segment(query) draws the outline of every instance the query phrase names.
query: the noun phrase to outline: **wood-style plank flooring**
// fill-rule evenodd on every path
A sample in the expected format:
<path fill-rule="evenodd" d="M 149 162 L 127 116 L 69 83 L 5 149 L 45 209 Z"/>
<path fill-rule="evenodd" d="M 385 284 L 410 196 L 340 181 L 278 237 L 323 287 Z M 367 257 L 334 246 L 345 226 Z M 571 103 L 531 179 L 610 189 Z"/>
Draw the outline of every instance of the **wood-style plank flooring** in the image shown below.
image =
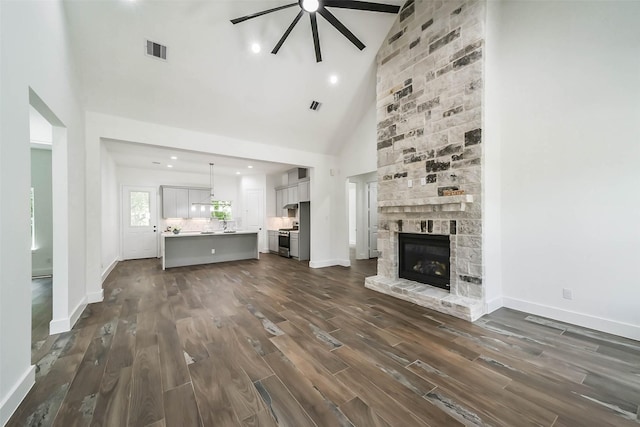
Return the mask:
<path fill-rule="evenodd" d="M 37 382 L 8 424 L 12 426 L 376 426 L 639 426 L 640 380 L 640 343 L 503 308 L 473 324 L 364 289 L 364 277 L 375 274 L 375 260 L 355 262 L 351 268 L 309 269 L 305 264 L 271 255 L 261 255 L 261 259 L 161 271 L 158 259 L 121 262 L 105 283 L 105 302 L 90 305 L 72 331 L 47 338 L 34 349 Z"/>

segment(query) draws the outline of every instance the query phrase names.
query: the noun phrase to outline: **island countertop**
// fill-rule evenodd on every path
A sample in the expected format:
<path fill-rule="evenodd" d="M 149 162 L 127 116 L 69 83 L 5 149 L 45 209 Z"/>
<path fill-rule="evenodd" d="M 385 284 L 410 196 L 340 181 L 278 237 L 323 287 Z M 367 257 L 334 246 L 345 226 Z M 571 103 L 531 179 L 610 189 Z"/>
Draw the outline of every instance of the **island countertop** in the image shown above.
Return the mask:
<path fill-rule="evenodd" d="M 171 237 L 169 238 L 180 237 L 207 236 L 233 235 L 236 234 L 257 234 L 257 231 L 251 231 L 237 230 L 239 231 L 228 232 L 218 231 L 212 232 L 190 231 L 181 231 L 180 233 L 176 234 L 172 232 L 163 232 L 162 237 L 164 238 Z"/>
<path fill-rule="evenodd" d="M 245 231 L 225 232 L 219 231 L 211 233 L 197 231 L 181 232 L 177 234 L 170 232 L 163 232 L 161 249 L 162 255 L 162 266 L 163 270 L 167 268 L 194 265 L 214 263 L 259 258 L 258 245 L 259 236 L 257 231 Z"/>

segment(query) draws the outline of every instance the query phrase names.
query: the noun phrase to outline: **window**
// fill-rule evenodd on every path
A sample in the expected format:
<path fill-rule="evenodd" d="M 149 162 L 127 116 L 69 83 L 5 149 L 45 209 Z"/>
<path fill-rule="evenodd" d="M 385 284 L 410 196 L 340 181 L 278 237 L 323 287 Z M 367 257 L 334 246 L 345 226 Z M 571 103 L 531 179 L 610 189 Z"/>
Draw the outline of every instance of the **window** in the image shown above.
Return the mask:
<path fill-rule="evenodd" d="M 231 201 L 217 201 L 213 200 L 212 203 L 212 212 L 211 217 L 220 220 L 230 220 L 232 217 Z"/>
<path fill-rule="evenodd" d="M 135 227 L 146 227 L 150 226 L 150 219 L 151 215 L 150 210 L 150 196 L 149 192 L 139 191 L 130 191 L 130 226 Z"/>
<path fill-rule="evenodd" d="M 30 217 L 31 239 L 31 249 L 34 250 L 36 249 L 35 240 L 35 224 L 34 201 L 34 189 L 32 186 L 30 189 Z"/>

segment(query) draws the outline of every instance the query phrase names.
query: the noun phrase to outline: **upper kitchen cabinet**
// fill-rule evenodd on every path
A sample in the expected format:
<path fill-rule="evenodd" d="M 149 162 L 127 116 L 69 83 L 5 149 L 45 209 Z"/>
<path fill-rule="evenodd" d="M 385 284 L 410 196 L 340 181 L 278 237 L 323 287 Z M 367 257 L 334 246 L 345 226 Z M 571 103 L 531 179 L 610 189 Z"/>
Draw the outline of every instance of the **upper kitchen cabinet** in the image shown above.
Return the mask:
<path fill-rule="evenodd" d="M 162 214 L 163 218 L 189 218 L 189 190 L 185 188 L 163 186 L 161 187 L 162 201 Z"/>
<path fill-rule="evenodd" d="M 278 189 L 280 190 L 276 190 L 276 199 L 275 212 L 275 216 L 279 217 L 286 216 L 286 212 L 284 215 L 283 212 L 283 207 L 286 202 L 284 200 L 284 194 L 286 193 L 286 189 Z"/>
<path fill-rule="evenodd" d="M 288 199 L 287 204 L 289 205 L 296 204 L 299 202 L 298 197 L 298 186 L 296 185 L 292 185 L 287 188 Z"/>
<path fill-rule="evenodd" d="M 188 189 L 189 199 L 189 218 L 211 218 L 211 197 L 209 189 L 190 188 Z"/>
<path fill-rule="evenodd" d="M 302 181 L 298 183 L 297 189 L 298 199 L 299 202 L 309 202 L 310 200 L 310 182 L 311 181 L 307 180 L 306 181 Z"/>

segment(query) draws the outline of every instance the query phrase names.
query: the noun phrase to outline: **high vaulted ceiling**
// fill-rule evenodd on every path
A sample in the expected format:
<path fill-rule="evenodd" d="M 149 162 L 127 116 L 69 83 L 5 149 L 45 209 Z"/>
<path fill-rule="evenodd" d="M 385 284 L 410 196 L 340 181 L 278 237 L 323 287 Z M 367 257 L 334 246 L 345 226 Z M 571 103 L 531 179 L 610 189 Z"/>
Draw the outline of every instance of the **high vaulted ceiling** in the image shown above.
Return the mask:
<path fill-rule="evenodd" d="M 82 83 L 85 106 L 88 110 L 258 142 L 322 153 L 336 153 L 363 113 L 362 106 L 375 101 L 375 56 L 397 15 L 335 8 L 331 12 L 367 46 L 362 52 L 320 16 L 318 23 L 323 61 L 316 64 L 308 15 L 300 20 L 276 56 L 270 52 L 298 13 L 299 7 L 293 7 L 233 25 L 230 19 L 290 3 L 295 0 L 269 1 L 218 0 L 195 1 L 113 0 L 91 1 L 67 0 L 65 5 L 75 57 Z M 167 62 L 144 55 L 146 39 L 167 45 Z M 321 101 L 322 107 L 316 113 L 308 108 L 313 100 Z M 252 42 L 262 45 L 262 52 L 254 55 L 250 48 Z M 329 83 L 330 74 L 336 74 L 340 81 L 335 86 Z M 402 5 L 402 0 L 380 0 L 384 3 Z"/>

